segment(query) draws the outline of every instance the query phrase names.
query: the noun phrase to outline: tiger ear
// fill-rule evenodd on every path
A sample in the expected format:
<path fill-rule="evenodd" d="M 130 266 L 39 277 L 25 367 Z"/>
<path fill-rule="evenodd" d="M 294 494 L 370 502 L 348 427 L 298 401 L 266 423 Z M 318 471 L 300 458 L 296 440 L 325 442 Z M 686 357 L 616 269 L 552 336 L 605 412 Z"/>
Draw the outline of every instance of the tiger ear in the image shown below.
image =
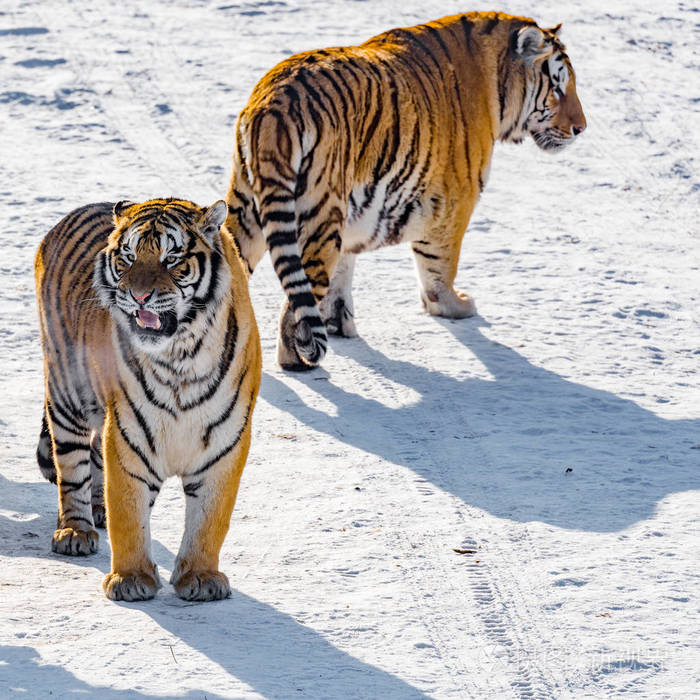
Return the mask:
<path fill-rule="evenodd" d="M 560 23 L 554 27 L 548 29 L 542 30 L 546 33 L 550 34 L 554 36 L 557 36 L 562 27 L 562 23 Z"/>
<path fill-rule="evenodd" d="M 223 200 L 219 200 L 203 210 L 200 220 L 200 231 L 209 243 L 212 243 L 226 219 L 228 210 L 226 204 Z"/>
<path fill-rule="evenodd" d="M 115 219 L 121 218 L 125 213 L 127 209 L 135 204 L 134 202 L 127 200 L 121 200 L 114 205 L 113 210 L 113 214 Z"/>
<path fill-rule="evenodd" d="M 514 49 L 516 54 L 524 60 L 527 65 L 531 65 L 537 58 L 543 56 L 552 49 L 544 43 L 544 36 L 543 32 L 538 26 L 527 25 L 522 27 L 514 33 Z"/>

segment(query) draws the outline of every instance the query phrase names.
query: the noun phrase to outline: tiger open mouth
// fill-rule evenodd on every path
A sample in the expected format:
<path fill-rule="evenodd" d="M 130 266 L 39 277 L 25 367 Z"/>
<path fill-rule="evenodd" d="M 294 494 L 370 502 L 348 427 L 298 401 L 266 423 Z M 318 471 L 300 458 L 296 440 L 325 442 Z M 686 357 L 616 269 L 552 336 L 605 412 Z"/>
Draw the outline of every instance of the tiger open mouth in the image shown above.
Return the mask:
<path fill-rule="evenodd" d="M 138 309 L 133 312 L 133 314 L 136 323 L 140 328 L 149 330 L 158 331 L 160 330 L 162 326 L 160 316 L 156 313 L 150 311 L 146 309 Z"/>
<path fill-rule="evenodd" d="M 174 335 L 178 328 L 179 324 L 178 318 L 176 313 L 173 309 L 162 310 L 158 313 L 144 308 L 140 308 L 132 311 L 129 315 L 129 321 L 132 332 L 142 341 L 148 343 L 157 343 Z"/>

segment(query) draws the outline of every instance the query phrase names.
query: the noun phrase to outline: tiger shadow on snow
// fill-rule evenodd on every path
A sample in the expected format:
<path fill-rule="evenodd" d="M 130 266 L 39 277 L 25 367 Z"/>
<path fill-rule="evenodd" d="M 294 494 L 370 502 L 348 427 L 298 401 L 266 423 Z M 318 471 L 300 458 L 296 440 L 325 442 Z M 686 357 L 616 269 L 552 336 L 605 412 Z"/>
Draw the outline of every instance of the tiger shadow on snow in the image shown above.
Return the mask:
<path fill-rule="evenodd" d="M 700 488 L 698 439 L 700 420 L 668 420 L 612 393 L 581 385 L 535 365 L 511 348 L 488 339 L 479 329 L 488 324 L 478 318 L 461 322 L 435 319 L 481 361 L 492 377 L 457 379 L 403 360 L 391 359 L 359 338 L 332 340 L 334 353 L 349 358 L 387 379 L 416 391 L 421 396 L 416 403 L 394 408 L 339 387 L 333 381 L 333 367 L 329 367 L 330 381 L 319 381 L 318 371 L 294 377 L 337 407 L 336 418 L 303 402 L 290 385 L 265 372 L 260 396 L 316 430 L 414 471 L 420 477 L 497 517 L 523 522 L 540 521 L 563 528 L 615 533 L 651 516 L 660 500 L 672 493 Z"/>
<path fill-rule="evenodd" d="M 21 482 L 11 481 L 0 474 L 0 530 L 3 535 L 0 539 L 0 556 L 15 557 L 30 557 L 62 560 L 67 562 L 89 567 L 95 567 L 105 573 L 109 570 L 109 547 L 105 530 L 100 530 L 100 546 L 97 554 L 87 557 L 72 557 L 59 555 L 51 551 L 51 537 L 56 527 L 57 505 L 57 487 L 49 482 Z M 38 473 L 36 462 L 32 459 L 31 466 Z"/>
<path fill-rule="evenodd" d="M 0 683 L 0 691 L 9 690 L 12 695 L 34 698 L 51 696 L 59 698 L 72 697 L 98 698 L 102 700 L 162 700 L 163 695 L 145 693 L 132 689 L 119 689 L 102 685 L 92 684 L 79 678 L 68 669 L 62 666 L 46 663 L 36 648 L 25 645 L 9 645 L 0 645 L 0 664 L 3 669 L 3 677 Z M 181 700 L 200 700 L 204 695 L 199 691 L 191 691 L 184 695 L 176 696 Z M 207 692 L 206 697 L 210 700 L 223 700 L 223 696 L 217 695 Z"/>
<path fill-rule="evenodd" d="M 408 683 L 339 649 L 321 635 L 274 607 L 236 590 L 233 578 L 234 589 L 230 599 L 213 603 L 190 603 L 177 598 L 171 586 L 166 583 L 154 600 L 135 603 L 114 603 L 128 610 L 139 610 L 181 641 L 172 645 L 173 657 L 196 650 L 231 675 L 272 700 L 284 700 L 297 694 L 339 700 L 381 697 L 390 700 L 427 700 L 428 696 Z M 0 540 L 0 556 L 62 560 L 70 564 L 98 569 L 103 574 L 109 571 L 110 548 L 106 533 L 100 531 L 100 547 L 98 553 L 85 557 L 60 556 L 51 552 L 49 542 L 55 523 L 56 493 L 50 484 L 13 482 L 0 477 L 0 527 L 4 535 Z M 142 691 L 116 689 L 99 684 L 109 682 L 108 674 L 93 684 L 76 678 L 69 668 L 44 663 L 36 650 L 24 645 L 0 645 L 0 664 L 3 668 L 0 695 L 6 683 L 19 692 L 28 692 L 30 678 L 33 691 L 50 687 L 55 696 L 79 693 L 87 697 L 108 698 L 141 698 L 153 700 L 158 696 Z M 158 566 L 172 569 L 175 555 L 154 537 L 153 552 Z M 228 691 L 222 696 L 206 688 L 205 696 L 212 699 L 230 697 Z M 182 698 L 201 698 L 204 690 L 190 690 Z M 94 575 L 95 585 L 99 586 L 100 575 Z"/>

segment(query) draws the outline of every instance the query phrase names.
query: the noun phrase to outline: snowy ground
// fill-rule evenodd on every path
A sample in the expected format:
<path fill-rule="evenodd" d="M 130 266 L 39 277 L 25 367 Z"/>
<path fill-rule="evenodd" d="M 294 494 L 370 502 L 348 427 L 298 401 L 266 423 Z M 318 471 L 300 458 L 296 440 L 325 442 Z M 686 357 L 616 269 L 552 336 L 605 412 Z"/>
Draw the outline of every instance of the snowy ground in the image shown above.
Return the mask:
<path fill-rule="evenodd" d="M 41 237 L 65 213 L 84 202 L 175 195 L 209 204 L 227 191 L 234 120 L 261 73 L 292 52 L 360 41 L 382 30 L 473 8 L 451 1 L 370 2 L 293 0 L 189 2 L 3 0 L 0 17 L 0 697 L 364 699 L 555 697 L 698 697 L 700 421 L 700 228 L 700 11 L 690 2 L 633 3 L 502 2 L 498 9 L 534 16 L 544 27 L 561 21 L 590 127 L 579 143 L 557 157 L 538 152 L 533 144 L 497 149 L 491 179 L 465 241 L 457 284 L 475 295 L 481 316 L 456 323 L 421 314 L 408 247 L 360 258 L 355 283 L 359 340 L 334 340 L 323 368 L 305 376 L 283 374 L 274 364 L 276 322 L 283 295 L 266 259 L 251 282 L 263 342 L 264 374 L 251 454 L 221 562 L 235 589 L 231 600 L 200 605 L 183 603 L 167 585 L 150 603 L 114 604 L 99 588 L 109 561 L 109 543 L 103 535 L 99 555 L 81 560 L 50 553 L 56 508 L 56 488 L 41 480 L 33 457 L 43 401 L 32 273 L 32 256 Z M 161 496 L 154 515 L 155 555 L 167 579 L 182 530 L 183 499 L 175 482 Z"/>

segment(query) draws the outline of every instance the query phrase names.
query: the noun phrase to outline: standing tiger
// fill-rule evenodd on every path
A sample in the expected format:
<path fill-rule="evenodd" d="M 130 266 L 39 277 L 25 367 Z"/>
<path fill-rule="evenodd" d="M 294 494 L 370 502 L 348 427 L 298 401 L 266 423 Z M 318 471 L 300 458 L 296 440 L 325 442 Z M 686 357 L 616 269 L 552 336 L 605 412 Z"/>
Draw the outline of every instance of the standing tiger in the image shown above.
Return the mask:
<path fill-rule="evenodd" d="M 557 35 L 560 28 L 540 29 L 533 20 L 493 12 L 458 14 L 411 28 L 390 30 L 358 46 L 309 51 L 289 58 L 270 70 L 258 83 L 237 121 L 232 180 L 227 197 L 228 213 L 225 227 L 234 237 L 251 274 L 267 247 L 287 298 L 280 322 L 278 361 L 285 369 L 302 370 L 316 366 L 326 354 L 327 332 L 344 336 L 356 336 L 350 287 L 356 253 L 408 240 L 414 252 L 424 308 L 431 314 L 455 318 L 471 316 L 476 310 L 472 297 L 453 288 L 462 238 L 488 175 L 494 141 L 519 142 L 529 133 L 543 150 L 556 150 L 571 142 L 586 126 L 569 57 Z"/>
<path fill-rule="evenodd" d="M 37 253 L 35 267 L 40 327 L 44 358 L 46 402 L 37 458 L 44 476 L 59 484 L 59 514 L 52 542 L 53 551 L 71 556 L 96 552 L 98 539 L 94 526 L 103 525 L 102 472 L 104 466 L 106 521 L 112 549 L 111 569 L 102 586 L 110 599 L 132 601 L 152 598 L 161 584 L 151 553 L 149 514 L 165 478 L 180 476 L 186 497 L 185 531 L 171 579 L 177 595 L 189 600 L 216 600 L 231 594 L 227 577 L 218 570 L 219 552 L 226 534 L 250 444 L 251 416 L 259 388 L 261 367 L 259 337 L 249 298 L 246 274 L 231 240 L 219 231 L 227 210 L 222 200 L 207 208 L 173 198 L 142 203 L 92 204 L 72 212 L 47 234 Z"/>

